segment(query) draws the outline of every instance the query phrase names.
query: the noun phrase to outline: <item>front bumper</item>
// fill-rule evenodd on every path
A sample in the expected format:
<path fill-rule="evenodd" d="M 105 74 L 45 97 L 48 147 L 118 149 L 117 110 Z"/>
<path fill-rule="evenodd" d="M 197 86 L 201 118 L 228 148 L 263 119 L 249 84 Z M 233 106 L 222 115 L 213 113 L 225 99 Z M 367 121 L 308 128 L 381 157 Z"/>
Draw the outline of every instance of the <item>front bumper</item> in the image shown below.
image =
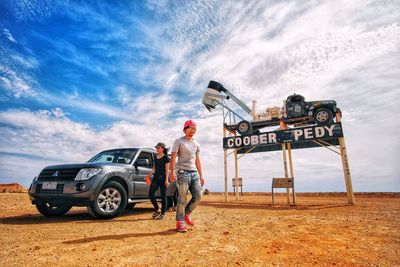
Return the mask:
<path fill-rule="evenodd" d="M 56 203 L 68 204 L 74 206 L 86 206 L 93 200 L 94 194 L 95 189 L 97 185 L 96 179 L 91 179 L 84 181 L 52 181 L 52 183 L 57 183 L 56 189 L 42 189 L 43 184 L 46 181 L 34 181 L 31 185 L 28 193 L 32 204 L 43 203 L 49 203 L 58 204 Z M 79 190 L 81 184 L 85 184 L 86 188 L 85 190 Z"/>

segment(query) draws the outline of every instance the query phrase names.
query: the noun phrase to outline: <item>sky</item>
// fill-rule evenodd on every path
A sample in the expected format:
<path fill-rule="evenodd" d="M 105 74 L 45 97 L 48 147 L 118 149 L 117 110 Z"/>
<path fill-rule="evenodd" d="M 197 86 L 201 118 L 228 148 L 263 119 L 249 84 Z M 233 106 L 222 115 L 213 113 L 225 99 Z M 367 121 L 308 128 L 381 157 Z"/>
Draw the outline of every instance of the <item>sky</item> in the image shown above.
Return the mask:
<path fill-rule="evenodd" d="M 383 0 L 289 1 L 248 0 L 228 1 L 207 0 L 191 1 L 112 1 L 2 0 L 0 4 L 0 183 L 17 182 L 27 187 L 43 168 L 50 165 L 85 162 L 102 150 L 123 147 L 152 147 L 161 140 L 170 147 L 175 139 L 183 136 L 182 127 L 187 118 L 197 122 L 196 140 L 200 143 L 205 187 L 212 191 L 224 191 L 222 135 L 222 110 L 218 109 L 210 113 L 202 105 L 201 100 L 209 80 L 217 80 L 248 105 L 256 99 L 258 112 L 272 106 L 281 106 L 288 95 L 295 93 L 303 95 L 308 100 L 334 99 L 343 113 L 342 120 L 354 192 L 400 192 L 399 139 L 400 57 L 400 2 Z M 324 148 L 293 150 L 296 192 L 342 192 L 346 190 L 340 156 Z M 239 176 L 244 178 L 243 191 L 270 192 L 272 177 L 284 177 L 282 152 L 249 154 L 239 159 Z M 234 174 L 233 159 L 230 155 L 228 164 L 229 188 Z"/>

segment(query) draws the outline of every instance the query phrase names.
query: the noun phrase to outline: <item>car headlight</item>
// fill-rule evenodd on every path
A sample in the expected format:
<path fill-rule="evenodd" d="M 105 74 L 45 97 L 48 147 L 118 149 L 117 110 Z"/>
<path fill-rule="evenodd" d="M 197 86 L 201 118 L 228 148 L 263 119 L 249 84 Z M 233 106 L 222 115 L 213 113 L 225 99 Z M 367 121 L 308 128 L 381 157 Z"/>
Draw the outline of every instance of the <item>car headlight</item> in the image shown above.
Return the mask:
<path fill-rule="evenodd" d="M 75 180 L 87 180 L 101 172 L 102 169 L 100 168 L 88 168 L 84 169 L 81 169 L 75 178 Z"/>

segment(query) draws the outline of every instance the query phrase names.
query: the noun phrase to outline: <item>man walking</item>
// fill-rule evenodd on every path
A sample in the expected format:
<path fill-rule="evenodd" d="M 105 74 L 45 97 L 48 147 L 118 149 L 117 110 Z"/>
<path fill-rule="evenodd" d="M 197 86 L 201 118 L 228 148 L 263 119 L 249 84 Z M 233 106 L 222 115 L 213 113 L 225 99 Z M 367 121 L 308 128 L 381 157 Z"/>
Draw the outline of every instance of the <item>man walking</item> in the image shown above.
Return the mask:
<path fill-rule="evenodd" d="M 196 132 L 196 122 L 189 120 L 185 122 L 183 130 L 186 135 L 175 140 L 171 152 L 171 162 L 170 166 L 171 172 L 171 182 L 175 181 L 175 168 L 176 166 L 178 194 L 179 194 L 178 201 L 178 205 L 176 215 L 176 230 L 179 232 L 188 232 L 184 222 L 193 227 L 194 223 L 191 217 L 192 211 L 196 208 L 200 201 L 201 197 L 201 188 L 204 184 L 199 153 L 200 153 L 200 147 L 197 141 L 192 138 Z M 188 190 L 190 191 L 192 196 L 191 200 L 187 203 L 187 194 Z M 178 161 L 175 167 L 175 162 L 178 155 Z"/>

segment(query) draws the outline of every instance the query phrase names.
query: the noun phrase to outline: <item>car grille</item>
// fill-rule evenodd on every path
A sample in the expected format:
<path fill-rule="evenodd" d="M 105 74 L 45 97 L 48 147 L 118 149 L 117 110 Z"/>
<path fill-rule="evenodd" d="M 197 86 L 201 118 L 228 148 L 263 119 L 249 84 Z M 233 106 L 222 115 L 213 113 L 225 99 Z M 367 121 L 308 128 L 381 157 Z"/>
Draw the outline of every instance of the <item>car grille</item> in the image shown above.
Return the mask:
<path fill-rule="evenodd" d="M 80 170 L 80 168 L 76 168 L 72 169 L 60 169 L 44 170 L 39 174 L 38 181 L 73 181 Z M 56 177 L 55 175 L 56 171 L 58 175 Z"/>
<path fill-rule="evenodd" d="M 64 184 L 57 184 L 57 188 L 55 189 L 42 189 L 42 184 L 38 184 L 36 187 L 35 193 L 38 194 L 63 194 Z"/>

